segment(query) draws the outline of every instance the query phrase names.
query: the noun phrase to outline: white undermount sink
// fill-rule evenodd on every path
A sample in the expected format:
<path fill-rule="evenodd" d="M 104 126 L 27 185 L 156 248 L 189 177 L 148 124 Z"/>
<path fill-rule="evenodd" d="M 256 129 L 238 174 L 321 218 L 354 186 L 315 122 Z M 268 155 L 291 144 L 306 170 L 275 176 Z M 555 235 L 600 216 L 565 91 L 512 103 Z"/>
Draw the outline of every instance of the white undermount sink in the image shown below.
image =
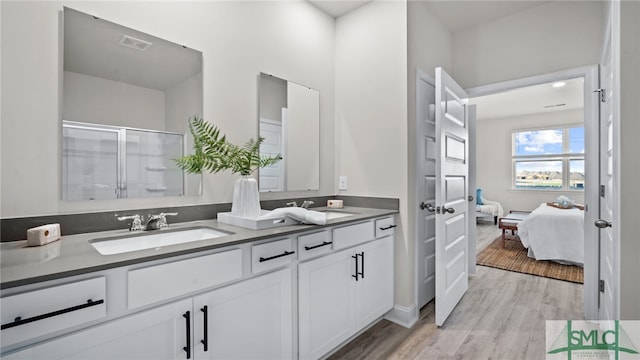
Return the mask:
<path fill-rule="evenodd" d="M 336 211 L 329 210 L 325 210 L 321 212 L 324 212 L 326 215 L 328 220 L 346 217 L 356 215 L 356 214 L 348 212 Z"/>
<path fill-rule="evenodd" d="M 196 227 L 177 230 L 160 230 L 152 232 L 142 232 L 135 235 L 128 235 L 117 237 L 101 238 L 90 240 L 91 245 L 102 255 L 110 255 L 155 248 L 160 248 L 166 246 L 180 244 L 226 236 L 230 235 L 230 233 L 206 227 Z"/>

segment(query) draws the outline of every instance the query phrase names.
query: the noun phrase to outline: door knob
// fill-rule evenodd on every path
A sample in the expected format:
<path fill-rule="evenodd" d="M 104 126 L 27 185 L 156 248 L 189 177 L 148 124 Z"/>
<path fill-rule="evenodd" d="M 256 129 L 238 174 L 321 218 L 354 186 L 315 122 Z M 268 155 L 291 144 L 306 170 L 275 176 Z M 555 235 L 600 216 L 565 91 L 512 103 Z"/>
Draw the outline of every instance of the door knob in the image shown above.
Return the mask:
<path fill-rule="evenodd" d="M 595 226 L 601 229 L 607 228 L 608 227 L 612 227 L 612 223 L 602 219 L 599 219 L 594 222 L 594 224 Z"/>
<path fill-rule="evenodd" d="M 430 212 L 435 212 L 436 210 L 434 206 L 430 203 L 421 202 L 420 207 L 423 211 L 425 209 Z"/>
<path fill-rule="evenodd" d="M 443 214 L 448 212 L 448 213 L 452 214 L 455 213 L 455 209 L 451 207 L 448 208 L 444 207 L 442 209 Z"/>
<path fill-rule="evenodd" d="M 470 202 L 474 200 L 474 197 L 470 195 L 469 197 L 468 195 L 468 201 Z"/>

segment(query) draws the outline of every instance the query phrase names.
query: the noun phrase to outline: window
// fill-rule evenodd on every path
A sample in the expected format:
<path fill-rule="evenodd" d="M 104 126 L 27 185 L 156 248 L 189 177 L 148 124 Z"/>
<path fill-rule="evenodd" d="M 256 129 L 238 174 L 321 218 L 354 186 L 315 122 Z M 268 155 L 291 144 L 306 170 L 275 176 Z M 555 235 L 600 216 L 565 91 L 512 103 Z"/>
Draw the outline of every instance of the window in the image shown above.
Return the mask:
<path fill-rule="evenodd" d="M 585 147 L 583 126 L 572 126 L 559 128 L 523 131 L 516 131 L 512 133 L 513 145 L 512 157 L 513 165 L 513 187 L 517 189 L 538 190 L 570 190 L 583 191 L 585 183 L 584 158 Z"/>

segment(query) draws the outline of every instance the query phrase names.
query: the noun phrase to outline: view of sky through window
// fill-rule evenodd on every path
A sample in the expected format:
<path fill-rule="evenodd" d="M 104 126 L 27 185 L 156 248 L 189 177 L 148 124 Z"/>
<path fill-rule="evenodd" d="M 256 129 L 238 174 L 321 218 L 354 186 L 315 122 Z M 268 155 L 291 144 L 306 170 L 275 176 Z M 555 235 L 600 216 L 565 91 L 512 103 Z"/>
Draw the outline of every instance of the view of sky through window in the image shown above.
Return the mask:
<path fill-rule="evenodd" d="M 584 154 L 585 148 L 584 127 L 568 127 L 562 128 L 513 132 L 513 153 L 515 180 L 515 188 L 538 189 L 571 189 L 580 190 L 584 189 Z"/>

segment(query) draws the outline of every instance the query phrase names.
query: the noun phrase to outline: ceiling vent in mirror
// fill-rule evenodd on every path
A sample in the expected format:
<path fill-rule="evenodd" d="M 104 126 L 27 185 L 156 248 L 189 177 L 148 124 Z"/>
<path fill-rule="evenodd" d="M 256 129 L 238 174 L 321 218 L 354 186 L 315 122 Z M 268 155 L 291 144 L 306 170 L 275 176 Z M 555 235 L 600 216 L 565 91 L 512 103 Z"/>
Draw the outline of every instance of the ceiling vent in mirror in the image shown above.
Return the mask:
<path fill-rule="evenodd" d="M 120 45 L 131 48 L 141 51 L 146 51 L 152 44 L 152 43 L 132 37 L 127 35 L 123 35 L 119 42 Z"/>

